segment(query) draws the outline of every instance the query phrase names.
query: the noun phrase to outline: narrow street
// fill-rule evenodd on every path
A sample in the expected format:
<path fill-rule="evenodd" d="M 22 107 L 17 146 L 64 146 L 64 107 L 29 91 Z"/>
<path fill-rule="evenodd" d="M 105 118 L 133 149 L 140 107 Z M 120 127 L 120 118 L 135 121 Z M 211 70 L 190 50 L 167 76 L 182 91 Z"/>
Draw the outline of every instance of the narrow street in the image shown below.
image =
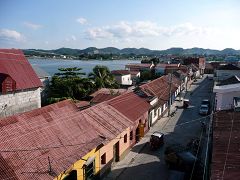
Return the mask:
<path fill-rule="evenodd" d="M 210 118 L 198 115 L 199 109 L 202 99 L 206 98 L 211 100 L 212 96 L 212 90 L 213 81 L 203 78 L 192 84 L 191 88 L 189 88 L 187 93 L 185 94 L 185 98 L 189 98 L 190 102 L 190 106 L 186 109 L 178 108 L 175 115 L 171 118 L 165 117 L 161 118 L 154 126 L 146 136 L 144 142 L 145 143 L 143 147 L 140 151 L 134 154 L 134 152 L 140 145 L 136 144 L 132 149 L 129 155 L 123 159 L 119 166 L 113 167 L 112 172 L 104 179 L 115 179 L 126 180 L 137 179 L 139 180 L 144 179 L 152 180 L 159 179 L 163 180 L 168 179 L 169 172 L 164 160 L 164 151 L 167 146 L 171 144 L 180 144 L 184 146 L 193 138 L 198 138 L 202 129 L 201 126 L 201 121 L 206 121 L 207 123 Z M 159 131 L 165 133 L 165 142 L 164 146 L 155 151 L 151 150 L 148 144 L 149 138 L 152 132 Z M 182 101 L 175 101 L 171 110 L 175 110 L 175 106 L 182 106 Z M 130 157 L 134 155 L 134 157 Z"/>

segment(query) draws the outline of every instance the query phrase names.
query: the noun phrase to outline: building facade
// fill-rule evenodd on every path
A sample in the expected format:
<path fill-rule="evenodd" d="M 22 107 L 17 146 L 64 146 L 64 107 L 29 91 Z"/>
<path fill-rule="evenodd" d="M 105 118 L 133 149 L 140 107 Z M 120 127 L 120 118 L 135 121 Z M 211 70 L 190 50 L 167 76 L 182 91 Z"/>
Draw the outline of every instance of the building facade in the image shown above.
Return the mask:
<path fill-rule="evenodd" d="M 21 50 L 11 49 L 0 49 L 0 117 L 7 116 L 41 107 L 41 103 L 40 88 L 42 87 L 42 83 L 38 78 L 35 72 Z"/>

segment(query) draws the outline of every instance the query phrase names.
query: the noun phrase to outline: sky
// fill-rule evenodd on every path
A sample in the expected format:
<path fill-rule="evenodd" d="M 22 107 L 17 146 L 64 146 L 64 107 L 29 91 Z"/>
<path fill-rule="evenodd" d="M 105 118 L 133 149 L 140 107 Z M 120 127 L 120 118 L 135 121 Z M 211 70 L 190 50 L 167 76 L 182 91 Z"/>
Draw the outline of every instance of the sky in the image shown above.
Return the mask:
<path fill-rule="evenodd" d="M 225 48 L 229 48 L 240 49 L 240 0 L 39 0 L 0 0 L 0 48 L 16 48 L 55 49 L 63 47 L 82 49 L 89 47 L 94 47 L 101 48 L 108 47 L 127 48 L 131 47 L 138 48 L 147 48 L 155 50 L 162 50 L 174 47 L 190 48 L 195 47 L 215 49 L 221 50 Z"/>

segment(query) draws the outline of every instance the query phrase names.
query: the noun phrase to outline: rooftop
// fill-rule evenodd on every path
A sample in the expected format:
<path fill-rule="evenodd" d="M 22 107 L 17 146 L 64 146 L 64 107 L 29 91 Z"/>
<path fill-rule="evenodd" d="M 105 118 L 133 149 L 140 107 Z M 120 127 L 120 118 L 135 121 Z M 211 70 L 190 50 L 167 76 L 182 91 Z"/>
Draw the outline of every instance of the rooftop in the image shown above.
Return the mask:
<path fill-rule="evenodd" d="M 226 64 L 228 65 L 223 65 L 218 68 L 218 70 L 240 70 L 240 68 L 232 64 Z"/>
<path fill-rule="evenodd" d="M 127 89 L 112 89 L 106 88 L 102 88 L 97 91 L 91 94 L 90 96 L 94 97 L 98 95 L 99 94 L 110 94 L 115 95 L 115 94 L 119 95 L 124 93 L 128 91 Z"/>
<path fill-rule="evenodd" d="M 212 160 L 211 175 L 211 179 L 217 179 L 230 180 L 235 179 L 240 176 L 240 170 L 239 172 L 240 162 L 240 142 L 239 144 L 240 136 L 240 112 L 228 111 L 221 111 L 216 113 L 214 117 L 213 124 L 213 147 Z"/>
<path fill-rule="evenodd" d="M 111 71 L 112 74 L 117 75 L 127 75 L 131 74 L 130 71 L 126 70 L 115 70 Z"/>
<path fill-rule="evenodd" d="M 239 77 L 235 75 L 236 76 L 233 76 L 224 80 L 220 81 L 221 82 L 217 85 L 220 86 L 228 85 L 232 84 L 236 84 L 240 83 L 240 78 Z"/>
<path fill-rule="evenodd" d="M 128 92 L 108 101 L 108 104 L 115 108 L 116 109 L 127 117 L 132 121 L 134 122 L 137 120 L 145 113 L 149 110 L 151 106 L 146 101 L 146 100 L 140 97 L 136 94 L 133 92 Z"/>
<path fill-rule="evenodd" d="M 22 51 L 17 49 L 0 49 L 0 74 L 5 74 L 11 77 L 16 83 L 16 89 L 19 90 L 27 89 L 32 88 L 36 88 L 42 86 L 42 84 L 37 75 L 28 61 L 25 57 Z"/>
<path fill-rule="evenodd" d="M 132 123 L 128 118 L 106 103 L 102 103 L 84 110 L 83 111 L 79 111 L 75 104 L 69 100 L 60 102 L 24 113 L 1 119 L 0 122 L 0 179 L 36 179 L 45 180 L 52 179 L 57 175 L 66 170 L 74 163 L 93 149 L 103 143 L 104 144 L 113 139 L 126 129 L 132 125 Z M 53 174 L 48 172 L 48 157 L 50 158 Z"/>

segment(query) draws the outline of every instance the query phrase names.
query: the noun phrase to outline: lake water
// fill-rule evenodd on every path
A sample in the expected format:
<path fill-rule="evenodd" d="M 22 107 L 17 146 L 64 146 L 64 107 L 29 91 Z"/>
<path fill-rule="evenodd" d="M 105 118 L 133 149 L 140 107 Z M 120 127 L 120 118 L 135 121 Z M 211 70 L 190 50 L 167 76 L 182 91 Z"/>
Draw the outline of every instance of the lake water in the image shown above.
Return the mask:
<path fill-rule="evenodd" d="M 107 66 L 110 70 L 114 70 L 125 69 L 125 65 L 131 63 L 140 63 L 140 60 L 111 60 L 107 61 L 97 60 L 87 60 L 89 61 L 81 60 L 73 60 L 55 59 L 28 59 L 29 61 L 32 65 L 36 65 L 44 70 L 52 76 L 54 73 L 58 72 L 58 68 L 75 67 L 82 68 L 82 72 L 84 72 L 87 74 L 89 74 L 96 65 L 100 65 Z"/>

